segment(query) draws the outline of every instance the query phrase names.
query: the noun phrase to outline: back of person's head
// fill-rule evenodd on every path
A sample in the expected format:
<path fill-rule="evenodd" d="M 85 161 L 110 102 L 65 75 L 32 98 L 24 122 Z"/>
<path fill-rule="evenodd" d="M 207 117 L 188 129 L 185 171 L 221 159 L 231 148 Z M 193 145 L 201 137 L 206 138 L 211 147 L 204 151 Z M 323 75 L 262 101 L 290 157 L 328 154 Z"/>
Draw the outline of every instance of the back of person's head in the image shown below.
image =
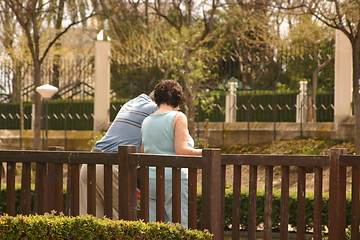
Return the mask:
<path fill-rule="evenodd" d="M 185 100 L 182 88 L 180 84 L 177 81 L 173 80 L 162 80 L 162 81 L 158 83 L 155 87 L 154 92 L 154 97 L 155 103 L 159 106 L 164 103 L 169 105 L 175 107 L 181 106 L 184 102 Z"/>

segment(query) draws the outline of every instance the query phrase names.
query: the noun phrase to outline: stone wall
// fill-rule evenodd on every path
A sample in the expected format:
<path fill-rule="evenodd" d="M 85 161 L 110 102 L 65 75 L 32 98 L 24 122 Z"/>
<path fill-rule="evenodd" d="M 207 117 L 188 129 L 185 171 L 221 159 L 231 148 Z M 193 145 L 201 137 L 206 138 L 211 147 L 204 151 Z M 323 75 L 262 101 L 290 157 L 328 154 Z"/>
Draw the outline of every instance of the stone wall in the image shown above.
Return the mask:
<path fill-rule="evenodd" d="M 48 133 L 48 146 L 66 146 L 66 150 L 71 151 L 90 151 L 91 147 L 88 142 L 92 139 L 93 131 L 56 131 L 50 130 Z M 20 130 L 0 130 L 0 139 L 1 143 L 0 145 L 0 149 L 13 150 L 20 150 Z M 33 130 L 24 130 L 22 133 L 22 145 L 23 150 L 33 150 Z M 42 141 L 46 133 L 41 133 Z"/>
<path fill-rule="evenodd" d="M 209 131 L 209 137 L 208 141 L 210 147 L 224 146 L 245 144 L 269 143 L 275 140 L 289 140 L 297 138 L 309 138 L 322 139 L 326 138 L 330 139 L 351 140 L 354 138 L 353 123 L 351 120 L 337 125 L 331 122 L 319 123 L 294 123 L 284 122 L 280 123 L 264 122 L 242 122 L 230 123 L 210 122 L 208 127 Z M 204 139 L 205 123 L 198 123 L 196 132 L 200 139 Z"/>

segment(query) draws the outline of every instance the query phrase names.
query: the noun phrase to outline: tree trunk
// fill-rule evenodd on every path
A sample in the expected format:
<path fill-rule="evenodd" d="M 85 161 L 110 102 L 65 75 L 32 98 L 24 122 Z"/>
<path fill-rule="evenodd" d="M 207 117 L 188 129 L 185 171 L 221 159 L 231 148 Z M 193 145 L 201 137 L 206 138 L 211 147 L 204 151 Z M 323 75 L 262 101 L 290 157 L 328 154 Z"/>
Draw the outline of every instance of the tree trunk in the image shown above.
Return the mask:
<path fill-rule="evenodd" d="M 360 66 L 359 68 L 360 60 L 360 34 L 359 37 L 355 38 L 355 40 L 352 45 L 353 49 L 353 92 L 354 105 L 355 125 L 355 137 L 354 135 L 355 141 L 355 150 L 356 154 L 360 154 L 360 103 L 359 88 Z"/>
<path fill-rule="evenodd" d="M 16 102 L 20 102 L 21 98 L 21 87 L 22 89 L 21 83 L 22 73 L 21 66 L 18 61 L 14 57 L 12 60 L 14 65 L 13 66 L 14 72 L 13 70 L 12 90 L 11 101 Z"/>
<path fill-rule="evenodd" d="M 34 94 L 35 109 L 34 124 L 34 149 L 36 150 L 40 150 L 41 148 L 41 118 L 42 114 L 41 107 L 41 98 L 40 94 L 35 91 Z M 34 59 L 34 79 L 35 87 L 36 87 L 40 86 L 41 82 L 41 67 L 40 63 L 38 59 Z"/>
<path fill-rule="evenodd" d="M 188 91 L 187 94 L 186 102 L 188 109 L 188 127 L 190 135 L 194 138 L 195 138 L 195 121 L 196 109 L 194 103 L 194 99 L 195 101 L 193 94 Z"/>
<path fill-rule="evenodd" d="M 189 74 L 190 70 L 189 67 L 189 56 L 190 54 L 188 49 L 187 48 L 184 58 L 184 84 L 185 86 L 184 91 L 186 98 L 186 105 L 188 109 L 187 117 L 188 121 L 188 125 L 189 133 L 192 137 L 195 137 L 195 114 L 194 95 L 194 91 L 195 87 L 194 85 L 190 83 Z"/>
<path fill-rule="evenodd" d="M 53 66 L 52 64 L 53 74 L 52 85 L 58 88 L 59 88 L 60 84 L 59 85 L 60 77 L 60 62 L 61 56 L 57 53 L 56 53 L 53 58 Z M 55 49 L 58 50 L 60 47 L 60 43 L 56 43 L 55 45 Z M 56 97 L 60 94 L 56 93 L 55 96 Z"/>
<path fill-rule="evenodd" d="M 316 100 L 318 84 L 318 77 L 320 70 L 320 65 L 318 54 L 319 54 L 317 46 L 315 44 L 315 48 L 313 54 L 314 54 L 314 58 L 316 65 L 314 72 L 313 70 L 312 79 L 312 91 L 311 96 L 310 103 L 308 107 L 308 122 L 316 122 Z"/>

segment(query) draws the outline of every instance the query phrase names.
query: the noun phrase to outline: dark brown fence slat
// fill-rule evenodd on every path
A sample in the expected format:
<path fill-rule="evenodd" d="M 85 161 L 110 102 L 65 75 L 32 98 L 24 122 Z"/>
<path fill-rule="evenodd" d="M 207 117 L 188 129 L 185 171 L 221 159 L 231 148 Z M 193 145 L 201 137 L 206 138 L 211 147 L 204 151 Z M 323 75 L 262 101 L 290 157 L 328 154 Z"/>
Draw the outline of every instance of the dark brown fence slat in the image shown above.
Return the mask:
<path fill-rule="evenodd" d="M 220 226 L 225 226 L 225 196 L 226 178 L 226 165 L 221 165 L 221 189 L 220 194 L 221 205 L 220 222 Z M 224 239 L 224 231 L 219 232 L 221 233 L 220 239 Z"/>
<path fill-rule="evenodd" d="M 297 239 L 302 240 L 306 239 L 305 238 L 305 195 L 306 191 L 305 187 L 306 181 L 306 168 L 304 167 L 298 167 L 298 178 L 297 185 L 298 183 L 297 194 Z"/>
<path fill-rule="evenodd" d="M 146 222 L 150 221 L 149 220 L 149 168 L 147 167 L 140 167 L 140 219 L 142 219 Z"/>
<path fill-rule="evenodd" d="M 29 215 L 31 212 L 31 163 L 22 163 L 22 167 L 21 184 L 21 196 L 20 203 L 21 213 L 24 215 Z"/>
<path fill-rule="evenodd" d="M 49 201 L 48 204 L 48 211 L 55 210 L 59 213 L 59 212 L 63 212 L 64 208 L 63 203 L 63 163 L 49 163 L 48 166 L 48 193 L 47 191 Z M 56 146 L 50 146 L 48 151 L 64 151 L 64 147 Z"/>
<path fill-rule="evenodd" d="M 314 240 L 321 240 L 322 238 L 322 200 L 323 180 L 323 169 L 319 167 L 315 167 L 314 170 L 314 236 L 313 234 Z"/>
<path fill-rule="evenodd" d="M 281 168 L 281 216 L 280 235 L 280 239 L 283 240 L 288 240 L 288 233 L 289 213 L 289 168 L 288 166 L 284 166 L 282 167 Z"/>
<path fill-rule="evenodd" d="M 232 214 L 232 220 L 233 218 L 232 227 L 232 239 L 234 240 L 238 240 L 240 237 L 240 228 L 239 230 L 240 224 L 240 206 L 241 196 L 240 198 L 241 190 L 241 166 L 236 165 L 234 166 L 233 183 L 233 193 Z"/>
<path fill-rule="evenodd" d="M 35 196 L 34 203 L 35 213 L 40 214 L 44 214 L 47 209 L 47 201 L 46 194 L 47 178 L 46 174 L 47 164 L 45 163 L 36 163 L 36 167 L 35 186 Z"/>
<path fill-rule="evenodd" d="M 181 178 L 180 169 L 178 168 L 173 168 L 172 171 L 172 222 L 181 223 Z"/>
<path fill-rule="evenodd" d="M 0 161 L 0 191 L 1 193 L 1 188 L 3 176 L 2 174 L 3 174 L 1 169 L 4 165 L 3 166 L 4 162 Z M 0 193 L 0 203 L 2 200 L 1 194 Z"/>
<path fill-rule="evenodd" d="M 339 215 L 340 227 L 339 232 L 340 230 L 340 239 L 345 239 L 345 230 L 347 226 L 346 225 L 346 214 L 344 214 L 346 211 L 346 177 L 347 179 L 346 172 L 346 167 L 344 166 L 340 166 L 339 170 L 340 174 L 339 185 L 340 186 L 339 191 L 339 196 L 340 212 L 343 213 Z"/>
<path fill-rule="evenodd" d="M 256 209 L 257 189 L 257 166 L 251 165 L 249 170 L 250 174 L 249 179 L 249 202 L 248 223 L 248 239 L 251 240 L 255 240 L 256 238 Z"/>
<path fill-rule="evenodd" d="M 92 215 L 95 216 L 96 216 L 96 165 L 94 164 L 88 164 L 87 167 L 87 213 Z"/>
<path fill-rule="evenodd" d="M 164 177 L 165 169 L 162 167 L 157 167 L 156 170 L 156 221 L 159 221 L 164 222 L 165 220 L 165 207 L 164 209 L 165 203 L 165 181 Z"/>
<path fill-rule="evenodd" d="M 69 204 L 68 208 L 69 210 L 68 214 L 71 216 L 75 216 L 79 215 L 79 185 L 80 169 L 80 165 L 78 164 L 69 164 L 68 175 L 68 187 L 67 194 L 69 194 Z"/>
<path fill-rule="evenodd" d="M 112 219 L 113 219 L 113 180 L 112 165 L 104 165 L 104 215 L 109 218 Z"/>
<path fill-rule="evenodd" d="M 47 186 L 47 212 L 49 212 L 55 208 L 54 206 L 55 196 L 55 187 L 54 189 L 55 183 L 55 167 L 54 163 L 49 163 L 47 167 L 48 167 L 47 173 L 48 171 Z"/>
<path fill-rule="evenodd" d="M 352 170 L 352 198 L 351 203 L 352 201 L 351 210 L 351 233 L 352 239 L 359 239 L 359 234 L 360 214 L 360 210 L 359 201 L 360 201 L 359 197 L 360 191 L 360 168 L 358 167 L 353 167 Z"/>
<path fill-rule="evenodd" d="M 272 238 L 272 207 L 273 193 L 272 195 L 273 189 L 273 167 L 271 166 L 265 166 L 265 189 L 264 218 L 264 239 L 267 240 L 271 240 Z"/>
<path fill-rule="evenodd" d="M 221 207 L 220 191 L 221 187 L 221 160 L 220 149 L 203 149 L 202 154 L 203 167 L 202 178 L 202 219 L 201 217 L 202 228 L 208 229 L 213 234 L 213 239 L 221 239 L 221 231 L 223 231 L 223 226 L 220 225 Z"/>
<path fill-rule="evenodd" d="M 340 240 L 344 239 L 344 234 L 345 230 L 343 227 L 342 221 L 340 216 L 345 212 L 341 209 L 341 195 L 340 197 L 341 191 L 340 192 L 341 185 L 340 180 L 341 176 L 340 165 L 340 155 L 346 153 L 345 149 L 330 149 L 330 168 L 329 191 L 329 240 Z"/>
<path fill-rule="evenodd" d="M 131 163 L 132 162 L 130 158 L 132 153 L 136 152 L 136 146 L 118 146 L 118 160 L 119 176 L 118 183 L 119 189 L 118 193 L 119 199 L 119 218 L 126 220 L 136 220 L 137 218 L 136 196 L 137 188 L 137 173 L 136 166 Z"/>
<path fill-rule="evenodd" d="M 14 162 L 10 162 L 12 163 L 7 163 L 7 175 L 6 180 L 7 178 L 6 191 L 6 205 L 7 213 L 11 216 L 15 216 L 16 212 L 15 211 L 15 181 L 16 167 L 16 163 Z"/>
<path fill-rule="evenodd" d="M 55 163 L 55 167 L 54 172 L 55 176 L 54 197 L 54 209 L 58 212 L 63 212 L 64 210 L 63 197 L 64 199 L 63 188 L 63 169 L 64 165 L 61 163 Z"/>
<path fill-rule="evenodd" d="M 188 219 L 188 227 L 191 229 L 196 229 L 197 227 L 197 169 L 191 168 L 188 171 Z"/>

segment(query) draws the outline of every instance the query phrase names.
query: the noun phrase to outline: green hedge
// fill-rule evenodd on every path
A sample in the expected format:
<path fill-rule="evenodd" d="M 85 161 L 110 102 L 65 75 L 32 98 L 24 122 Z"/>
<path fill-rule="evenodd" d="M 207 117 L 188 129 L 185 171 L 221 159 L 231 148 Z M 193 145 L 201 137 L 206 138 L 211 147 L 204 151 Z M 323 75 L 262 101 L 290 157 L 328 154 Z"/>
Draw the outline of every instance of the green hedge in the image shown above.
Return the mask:
<path fill-rule="evenodd" d="M 275 190 L 273 194 L 273 229 L 278 231 L 280 224 L 280 211 L 281 207 L 280 202 L 280 191 Z M 242 190 L 241 199 L 241 208 L 240 223 L 242 229 L 246 229 L 248 221 L 248 190 Z M 289 197 L 289 224 L 294 228 L 296 228 L 297 222 L 296 223 L 297 201 L 296 192 L 290 192 Z M 313 226 L 313 208 L 314 204 L 313 199 L 313 195 L 307 192 L 306 197 L 306 212 L 305 216 L 306 228 L 310 230 Z M 233 196 L 231 190 L 227 189 L 225 195 L 225 229 L 231 225 L 232 219 L 232 202 Z M 264 220 L 264 191 L 259 189 L 257 196 L 257 224 L 260 225 Z M 328 225 L 328 219 L 329 203 L 328 194 L 324 193 L 323 198 L 322 223 L 324 227 Z M 2 188 L 0 199 L 0 214 L 6 213 L 6 205 L 5 196 L 6 190 Z M 351 200 L 349 195 L 346 201 L 346 224 L 350 226 L 351 212 L 350 214 L 351 206 Z M 16 213 L 19 213 L 20 207 L 20 189 L 16 189 Z M 201 193 L 198 197 L 198 216 L 200 219 L 201 207 Z M 65 194 L 64 199 L 65 201 Z"/>
<path fill-rule="evenodd" d="M 212 236 L 208 231 L 190 230 L 185 228 L 179 224 L 166 223 L 145 223 L 141 221 L 113 221 L 106 218 L 100 219 L 90 216 L 77 217 L 57 216 L 53 214 L 46 214 L 44 215 L 37 215 L 12 217 L 5 215 L 0 217 L 0 239 L 29 239 L 27 240 L 36 239 L 75 239 L 79 240 L 100 239 L 120 239 L 124 240 L 129 239 L 149 239 L 153 240 L 170 239 L 179 239 L 198 240 L 196 239 L 210 240 Z"/>
<path fill-rule="evenodd" d="M 49 115 L 48 126 L 48 130 L 93 130 L 93 119 L 92 115 L 94 111 L 94 104 L 93 100 L 82 100 L 84 101 L 76 100 L 62 99 L 60 100 L 52 100 L 48 102 L 48 111 Z M 20 111 L 20 103 L 0 103 L 0 129 L 19 129 L 20 123 L 19 117 Z M 126 103 L 127 99 L 121 99 L 119 100 L 112 100 L 110 103 L 110 121 L 114 121 L 113 120 L 123 104 Z M 26 102 L 24 105 L 24 113 L 26 116 L 24 120 L 24 129 L 31 129 L 31 122 L 32 102 Z M 45 123 L 42 121 L 42 129 L 45 129 Z M 45 106 L 43 103 L 43 112 L 45 113 Z"/>
<path fill-rule="evenodd" d="M 237 94 L 237 122 L 274 122 L 294 122 L 296 117 L 296 92 L 276 92 L 276 95 L 270 91 L 238 91 Z M 94 105 L 93 100 L 77 100 L 62 99 L 58 100 L 52 100 L 48 102 L 49 117 L 48 126 L 50 130 L 92 130 L 93 126 L 93 117 Z M 225 97 L 228 92 L 222 91 L 210 91 L 208 95 L 210 99 L 216 95 L 216 106 L 205 104 L 209 109 L 204 111 L 198 103 L 195 120 L 202 123 L 207 118 L 211 122 L 223 122 L 225 119 Z M 0 129 L 19 129 L 20 123 L 19 117 L 20 111 L 20 103 L 0 103 Z M 333 120 L 333 93 L 317 94 L 317 122 L 332 122 Z M 121 106 L 128 100 L 126 99 L 121 99 L 117 100 L 112 100 L 110 106 L 110 122 L 114 119 Z M 24 120 L 24 129 L 31 129 L 31 121 L 32 103 L 27 101 L 24 105 L 24 112 L 26 116 Z M 251 106 L 251 103 L 255 107 L 255 111 Z M 44 129 L 44 122 L 42 125 Z"/>

